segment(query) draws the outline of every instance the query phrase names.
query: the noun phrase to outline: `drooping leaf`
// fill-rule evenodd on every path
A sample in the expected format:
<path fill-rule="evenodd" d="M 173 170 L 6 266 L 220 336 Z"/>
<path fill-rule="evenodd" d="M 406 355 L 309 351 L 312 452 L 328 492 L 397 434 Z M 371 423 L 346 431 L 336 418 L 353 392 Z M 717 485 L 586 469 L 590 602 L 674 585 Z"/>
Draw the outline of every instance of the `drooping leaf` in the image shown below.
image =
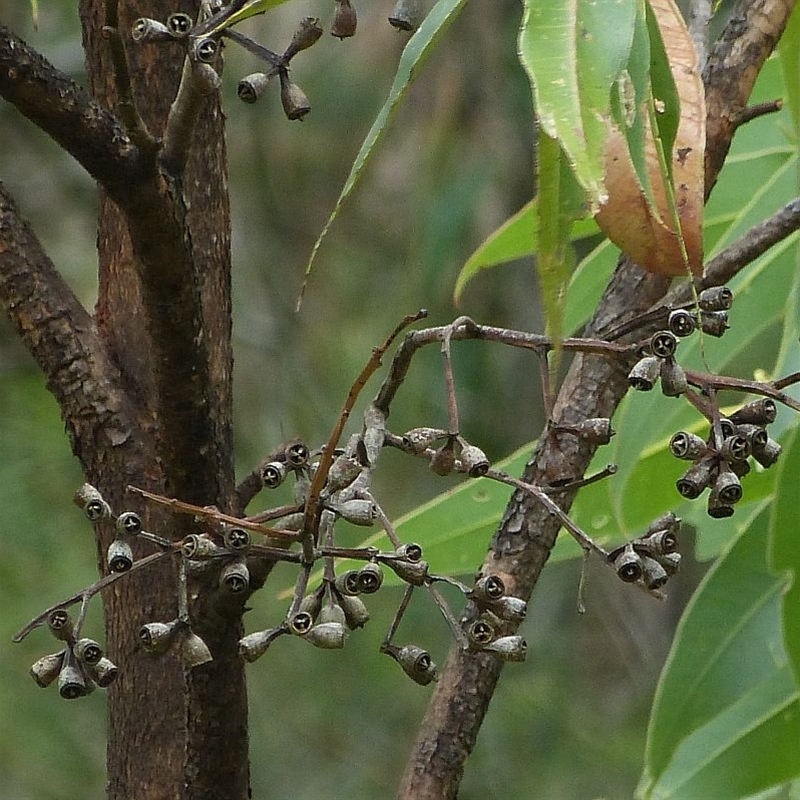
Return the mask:
<path fill-rule="evenodd" d="M 624 129 L 611 125 L 606 150 L 606 181 L 608 200 L 597 215 L 598 223 L 611 240 L 643 267 L 653 272 L 669 275 L 687 275 L 687 268 L 698 274 L 702 269 L 703 161 L 705 141 L 705 107 L 702 83 L 692 39 L 673 0 L 650 0 L 647 6 L 648 36 L 646 45 L 641 36 L 636 36 L 629 64 L 636 117 L 644 115 L 646 181 L 643 176 L 641 165 L 636 162 L 638 135 L 633 126 L 628 137 Z M 646 98 L 639 97 L 641 79 L 633 80 L 641 73 L 644 47 L 648 49 L 649 87 Z"/>
<path fill-rule="evenodd" d="M 783 596 L 782 609 L 783 629 L 787 651 L 797 680 L 800 681 L 800 580 L 800 538 L 797 534 L 800 529 L 800 515 L 796 495 L 797 481 L 800 474 L 800 434 L 797 427 L 782 452 L 776 483 L 770 523 L 770 562 L 775 571 L 783 571 L 791 583 Z"/>
<path fill-rule="evenodd" d="M 606 136 L 606 121 L 610 112 L 610 88 L 627 61 L 633 34 L 635 0 L 621 0 L 600 4 L 582 0 L 554 0 L 544 3 L 533 0 L 524 0 L 525 9 L 518 43 L 520 58 L 532 84 L 536 117 L 541 130 L 560 144 L 580 185 L 586 193 L 591 205 L 595 206 L 605 198 L 603 148 Z"/>
<path fill-rule="evenodd" d="M 780 621 L 781 595 L 787 581 L 769 570 L 766 551 L 769 509 L 765 506 L 708 573 L 684 614 L 658 687 L 648 732 L 644 770 L 637 796 L 646 800 L 694 800 L 701 797 L 743 797 L 787 781 L 800 773 L 795 751 L 800 737 L 800 696 L 783 644 Z"/>
<path fill-rule="evenodd" d="M 305 270 L 304 286 L 312 270 L 319 249 L 347 199 L 356 187 L 369 161 L 399 106 L 432 50 L 466 5 L 467 0 L 437 0 L 404 49 L 398 64 L 398 69 L 388 96 L 370 129 L 356 157 L 344 186 L 331 213 L 314 245 Z"/>
<path fill-rule="evenodd" d="M 538 224 L 537 199 L 535 198 L 524 206 L 490 235 L 467 260 L 459 272 L 454 291 L 454 301 L 459 304 L 464 290 L 470 281 L 482 270 L 535 254 L 538 244 Z M 598 226 L 592 217 L 586 217 L 574 223 L 571 232 L 572 242 L 598 234 Z"/>

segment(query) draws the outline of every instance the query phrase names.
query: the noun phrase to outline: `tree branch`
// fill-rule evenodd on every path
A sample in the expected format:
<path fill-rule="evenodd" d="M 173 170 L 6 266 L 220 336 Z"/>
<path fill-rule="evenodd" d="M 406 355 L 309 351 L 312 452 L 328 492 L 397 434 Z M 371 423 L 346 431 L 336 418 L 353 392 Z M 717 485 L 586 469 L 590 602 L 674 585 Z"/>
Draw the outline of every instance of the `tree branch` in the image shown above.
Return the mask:
<path fill-rule="evenodd" d="M 456 797 L 466 760 L 473 747 L 501 671 L 501 662 L 488 656 L 478 656 L 452 649 L 412 750 L 398 794 L 400 800 L 445 800 Z M 704 74 L 709 120 L 706 163 L 706 193 L 710 191 L 724 162 L 735 127 L 731 122 L 744 108 L 761 67 L 779 39 L 792 8 L 792 0 L 739 0 L 726 30 L 712 52 Z M 556 539 L 561 524 L 530 495 L 518 490 L 513 494 L 479 575 L 496 574 L 503 580 L 510 594 L 529 599 Z M 568 425 L 589 417 L 610 417 L 629 387 L 624 370 L 608 359 L 581 354 L 575 358 L 552 411 L 555 424 Z M 587 337 L 643 313 L 662 299 L 670 284 L 664 278 L 645 274 L 627 259 L 623 258 L 586 331 Z M 553 432 L 542 438 L 523 472 L 524 482 L 540 485 L 585 472 L 596 448 Z M 552 495 L 566 513 L 576 494 L 574 490 Z"/>
<path fill-rule="evenodd" d="M 88 464 L 93 447 L 99 453 L 121 445 L 131 438 L 135 423 L 127 398 L 122 390 L 118 371 L 108 357 L 91 318 L 59 274 L 31 229 L 20 217 L 11 197 L 0 182 L 0 301 L 24 343 L 37 361 L 47 380 L 48 387 L 59 402 L 75 454 Z"/>
<path fill-rule="evenodd" d="M 120 121 L 92 98 L 88 92 L 56 68 L 7 28 L 0 24 L 0 95 L 65 149 L 116 199 L 129 195 L 131 186 L 147 172 L 147 165 L 141 150 L 134 145 Z"/>

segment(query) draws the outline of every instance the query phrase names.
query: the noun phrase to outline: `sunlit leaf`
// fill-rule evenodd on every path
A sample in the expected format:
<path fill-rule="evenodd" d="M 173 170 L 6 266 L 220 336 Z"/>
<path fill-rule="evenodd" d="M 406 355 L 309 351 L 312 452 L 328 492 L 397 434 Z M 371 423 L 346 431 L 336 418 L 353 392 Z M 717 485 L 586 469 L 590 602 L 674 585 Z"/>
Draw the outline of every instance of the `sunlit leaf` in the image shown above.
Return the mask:
<path fill-rule="evenodd" d="M 338 216 L 345 202 L 356 187 L 369 161 L 399 106 L 432 50 L 466 5 L 467 0 L 438 0 L 403 50 L 395 77 L 387 99 L 379 112 L 356 157 L 344 186 L 332 212 L 313 246 L 305 272 L 305 280 L 310 275 L 319 249 L 333 223 Z"/>
<path fill-rule="evenodd" d="M 769 509 L 766 504 L 743 534 L 737 538 L 709 572 L 685 612 L 657 690 L 648 733 L 644 771 L 637 796 L 648 800 L 694 800 L 701 797 L 742 797 L 786 781 L 800 773 L 795 751 L 800 737 L 800 695 L 783 645 L 781 627 L 781 597 L 787 580 L 771 572 L 766 561 Z"/>

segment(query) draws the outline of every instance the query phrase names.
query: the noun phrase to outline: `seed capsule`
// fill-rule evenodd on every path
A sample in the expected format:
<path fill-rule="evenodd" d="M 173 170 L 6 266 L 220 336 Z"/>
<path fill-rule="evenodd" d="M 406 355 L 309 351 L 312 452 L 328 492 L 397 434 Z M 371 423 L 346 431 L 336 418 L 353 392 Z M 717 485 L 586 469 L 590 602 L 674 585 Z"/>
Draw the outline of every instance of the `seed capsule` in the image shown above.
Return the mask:
<path fill-rule="evenodd" d="M 685 393 L 688 389 L 688 383 L 685 372 L 681 366 L 672 357 L 662 360 L 660 374 L 662 395 L 669 397 L 677 397 Z"/>
<path fill-rule="evenodd" d="M 488 471 L 490 467 L 490 463 L 484 452 L 478 447 L 472 445 L 468 445 L 462 448 L 460 455 L 460 460 L 463 468 L 471 478 L 483 477 Z"/>
<path fill-rule="evenodd" d="M 117 679 L 119 672 L 117 666 L 106 657 L 102 657 L 96 664 L 85 664 L 84 667 L 90 678 L 101 688 L 106 688 Z"/>
<path fill-rule="evenodd" d="M 183 624 L 176 619 L 168 623 L 160 622 L 153 622 L 143 625 L 139 630 L 138 637 L 143 649 L 150 655 L 160 655 L 167 652 L 175 641 L 179 632 L 183 629 Z"/>
<path fill-rule="evenodd" d="M 280 71 L 281 100 L 285 115 L 290 120 L 302 120 L 311 110 L 310 102 L 302 89 L 290 80 L 285 70 Z"/>
<path fill-rule="evenodd" d="M 691 313 L 683 309 L 677 309 L 670 312 L 668 319 L 668 328 L 675 336 L 684 337 L 691 335 L 696 330 L 696 319 Z"/>
<path fill-rule="evenodd" d="M 350 596 L 341 594 L 338 599 L 345 615 L 345 620 L 347 627 L 353 630 L 363 627 L 369 619 L 369 612 L 363 601 L 358 596 Z"/>
<path fill-rule="evenodd" d="M 704 456 L 697 460 L 684 474 L 676 483 L 676 487 L 680 495 L 687 499 L 696 499 L 710 485 L 716 472 L 716 459 L 712 457 L 708 457 Z"/>
<path fill-rule="evenodd" d="M 702 312 L 700 322 L 702 330 L 709 335 L 716 337 L 721 337 L 729 327 L 727 311 L 718 311 L 716 312 Z"/>
<path fill-rule="evenodd" d="M 732 414 L 730 418 L 736 425 L 745 424 L 761 425 L 762 426 L 770 424 L 775 421 L 777 414 L 777 407 L 774 401 L 770 398 L 761 398 L 744 405 Z"/>
<path fill-rule="evenodd" d="M 138 43 L 168 41 L 175 38 L 171 30 L 164 24 L 154 19 L 144 17 L 140 17 L 134 21 L 131 31 L 131 36 L 134 41 Z"/>
<path fill-rule="evenodd" d="M 60 608 L 52 611 L 48 617 L 47 624 L 53 636 L 57 639 L 61 641 L 67 642 L 71 641 L 73 634 L 73 623 L 68 611 L 64 608 Z"/>
<path fill-rule="evenodd" d="M 285 628 L 274 628 L 252 633 L 242 638 L 239 642 L 238 648 L 240 656 L 247 662 L 253 662 L 262 656 L 274 640 L 285 632 Z"/>
<path fill-rule="evenodd" d="M 768 468 L 774 464 L 778 459 L 782 451 L 781 445 L 773 439 L 769 438 L 763 446 L 754 447 L 753 452 L 753 456 L 762 467 Z"/>
<path fill-rule="evenodd" d="M 219 581 L 220 586 L 232 594 L 240 594 L 246 592 L 249 587 L 249 571 L 243 558 L 231 561 L 223 568 L 220 574 Z"/>
<path fill-rule="evenodd" d="M 124 540 L 117 539 L 110 543 L 107 553 L 107 560 L 110 573 L 121 573 L 130 570 L 133 564 L 133 556 L 131 546 Z"/>
<path fill-rule="evenodd" d="M 96 665 L 104 656 L 103 650 L 99 643 L 89 638 L 82 638 L 75 643 L 74 650 L 76 656 L 81 663 L 88 665 Z"/>
<path fill-rule="evenodd" d="M 683 431 L 679 431 L 672 436 L 669 444 L 670 452 L 677 458 L 685 460 L 694 460 L 706 452 L 707 448 L 706 442 L 700 437 L 688 432 Z"/>
<path fill-rule="evenodd" d="M 203 639 L 190 630 L 186 629 L 183 639 L 181 641 L 181 655 L 185 665 L 189 670 L 213 660 L 212 654 Z"/>
<path fill-rule="evenodd" d="M 375 563 L 366 563 L 358 572 L 358 585 L 361 593 L 366 594 L 372 594 L 379 590 L 383 582 L 383 573 L 379 565 Z"/>
<path fill-rule="evenodd" d="M 194 26 L 193 18 L 190 15 L 179 12 L 168 15 L 166 22 L 166 26 L 174 38 L 178 39 L 186 37 Z"/>
<path fill-rule="evenodd" d="M 670 358 L 675 354 L 677 347 L 677 339 L 674 333 L 668 330 L 657 331 L 651 338 L 650 343 L 650 349 L 653 355 L 663 359 Z"/>
<path fill-rule="evenodd" d="M 525 661 L 527 654 L 527 643 L 523 636 L 516 635 L 499 637 L 484 647 L 484 651 L 492 652 L 504 661 L 513 662 L 521 662 Z"/>
<path fill-rule="evenodd" d="M 628 375 L 628 380 L 631 387 L 639 391 L 648 391 L 652 390 L 660 374 L 661 366 L 661 359 L 656 356 L 645 356 L 636 363 Z"/>
<path fill-rule="evenodd" d="M 424 686 L 429 684 L 437 679 L 438 672 L 436 664 L 432 660 L 429 652 L 416 645 L 406 645 L 400 648 L 390 645 L 383 645 L 382 651 L 391 656 L 401 667 L 406 674 L 417 683 Z"/>
<path fill-rule="evenodd" d="M 142 531 L 143 527 L 142 521 L 138 514 L 131 511 L 121 513 L 116 521 L 116 529 L 119 534 L 125 534 L 133 536 L 137 535 Z"/>
<path fill-rule="evenodd" d="M 30 675 L 39 687 L 45 688 L 55 681 L 62 669 L 66 651 L 62 651 L 44 656 L 36 661 L 30 668 Z"/>
<path fill-rule="evenodd" d="M 264 486 L 271 489 L 276 488 L 281 485 L 288 472 L 287 466 L 285 462 L 273 461 L 266 464 L 261 471 L 261 475 Z"/>
<path fill-rule="evenodd" d="M 331 26 L 331 35 L 342 40 L 354 36 L 356 32 L 357 24 L 357 15 L 349 0 L 336 0 L 336 5 L 333 20 Z"/>
<path fill-rule="evenodd" d="M 437 441 L 447 436 L 447 432 L 441 429 L 426 427 L 420 427 L 409 430 L 401 437 L 403 442 L 404 447 L 414 453 L 420 454 L 430 447 Z"/>
<path fill-rule="evenodd" d="M 728 287 L 722 286 L 708 288 L 699 293 L 698 302 L 700 309 L 708 312 L 725 311 L 731 308 L 733 300 L 733 293 Z"/>
<path fill-rule="evenodd" d="M 398 30 L 410 32 L 416 30 L 420 25 L 422 18 L 422 12 L 419 0 L 397 0 L 388 18 L 389 23 Z"/>
<path fill-rule="evenodd" d="M 284 53 L 284 59 L 288 61 L 301 51 L 309 48 L 315 44 L 324 33 L 319 23 L 319 18 L 310 17 L 304 17 L 301 21 L 300 26 L 293 36 L 291 43 Z"/>
<path fill-rule="evenodd" d="M 628 543 L 614 559 L 614 567 L 619 578 L 625 582 L 631 583 L 641 579 L 643 572 L 643 566 L 642 559 L 634 550 L 632 546 Z"/>

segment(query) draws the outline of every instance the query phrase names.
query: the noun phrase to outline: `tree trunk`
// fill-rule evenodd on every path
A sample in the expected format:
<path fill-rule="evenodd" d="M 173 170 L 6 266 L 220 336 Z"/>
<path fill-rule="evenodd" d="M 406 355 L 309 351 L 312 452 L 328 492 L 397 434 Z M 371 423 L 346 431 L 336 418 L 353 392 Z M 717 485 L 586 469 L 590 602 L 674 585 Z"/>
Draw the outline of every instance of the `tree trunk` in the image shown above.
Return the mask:
<path fill-rule="evenodd" d="M 189 518 L 159 512 L 125 490 L 128 484 L 226 510 L 234 506 L 231 406 L 230 226 L 223 119 L 216 92 L 206 97 L 189 91 L 191 145 L 176 139 L 169 164 L 162 158 L 164 130 L 182 77 L 182 44 L 136 45 L 129 36 L 135 16 L 164 17 L 163 3 L 117 4 L 116 0 L 81 0 L 80 11 L 92 98 L 6 30 L 0 30 L 0 93 L 69 150 L 98 181 L 101 198 L 98 227 L 99 295 L 94 319 L 80 306 L 0 186 L 0 295 L 23 339 L 37 358 L 61 407 L 71 442 L 88 481 L 100 489 L 116 515 L 125 509 L 139 511 L 148 530 L 176 540 L 197 529 Z M 177 559 L 163 559 L 158 565 L 117 582 L 104 592 L 108 654 L 123 669 L 109 692 L 108 796 L 114 800 L 241 800 L 249 795 L 247 703 L 243 664 L 237 653 L 244 599 L 209 604 L 192 612 L 192 626 L 209 647 L 214 660 L 188 672 L 175 654 L 149 659 L 138 645 L 138 630 L 145 622 L 173 620 L 177 614 Z M 104 572 L 106 547 L 114 537 L 113 523 L 98 525 L 98 560 Z M 198 2 L 185 0 L 169 10 L 197 14 Z M 135 557 L 152 551 L 152 546 L 134 544 Z"/>

